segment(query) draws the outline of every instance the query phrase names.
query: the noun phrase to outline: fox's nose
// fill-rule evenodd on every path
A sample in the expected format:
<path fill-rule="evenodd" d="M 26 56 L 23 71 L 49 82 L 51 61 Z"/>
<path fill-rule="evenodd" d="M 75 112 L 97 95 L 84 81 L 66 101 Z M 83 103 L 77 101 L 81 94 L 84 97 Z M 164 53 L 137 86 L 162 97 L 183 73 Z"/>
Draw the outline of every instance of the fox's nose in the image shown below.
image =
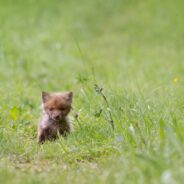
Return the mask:
<path fill-rule="evenodd" d="M 60 117 L 59 115 L 56 115 L 55 118 L 56 119 L 58 120 Z"/>

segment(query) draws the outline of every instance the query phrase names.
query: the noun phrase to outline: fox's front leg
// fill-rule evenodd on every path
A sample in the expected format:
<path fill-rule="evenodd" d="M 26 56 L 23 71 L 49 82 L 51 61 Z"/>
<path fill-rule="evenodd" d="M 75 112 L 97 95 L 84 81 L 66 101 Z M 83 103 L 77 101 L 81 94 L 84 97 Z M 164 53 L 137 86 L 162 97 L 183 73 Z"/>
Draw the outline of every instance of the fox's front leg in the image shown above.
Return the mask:
<path fill-rule="evenodd" d="M 45 138 L 45 133 L 44 129 L 38 129 L 37 138 L 38 143 L 43 144 L 45 142 L 46 136 Z"/>

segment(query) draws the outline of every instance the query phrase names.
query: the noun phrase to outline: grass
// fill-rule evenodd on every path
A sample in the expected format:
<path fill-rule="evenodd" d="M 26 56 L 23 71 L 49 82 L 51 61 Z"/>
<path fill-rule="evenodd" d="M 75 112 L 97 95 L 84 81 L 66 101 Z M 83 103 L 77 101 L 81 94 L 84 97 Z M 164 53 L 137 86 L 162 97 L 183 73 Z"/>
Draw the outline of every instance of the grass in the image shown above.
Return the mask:
<path fill-rule="evenodd" d="M 0 183 L 20 184 L 25 183 L 113 183 L 138 183 L 143 184 L 152 183 L 175 184 L 184 182 L 184 143 L 184 129 L 183 118 L 184 98 L 183 79 L 184 67 L 183 32 L 184 28 L 183 21 L 184 16 L 183 9 L 183 0 L 170 1 L 146 0 L 139 1 L 135 0 L 103 0 L 99 1 L 45 0 L 38 1 L 32 0 L 26 0 L 6 1 L 0 0 L 0 136 Z M 48 142 L 40 146 L 36 142 L 36 128 L 40 112 L 40 95 L 42 90 L 49 91 L 60 91 L 71 90 L 75 93 L 74 102 L 74 111 L 70 114 L 76 131 L 66 138 L 61 138 L 54 142 Z M 75 116 L 76 112 L 80 115 L 76 120 Z"/>

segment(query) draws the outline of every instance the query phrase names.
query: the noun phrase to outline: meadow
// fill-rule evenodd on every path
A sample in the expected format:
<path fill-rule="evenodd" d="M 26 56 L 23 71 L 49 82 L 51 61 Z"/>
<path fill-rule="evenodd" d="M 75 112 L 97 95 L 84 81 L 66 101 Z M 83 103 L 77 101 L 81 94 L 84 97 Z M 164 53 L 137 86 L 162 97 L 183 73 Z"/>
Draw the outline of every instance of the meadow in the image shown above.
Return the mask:
<path fill-rule="evenodd" d="M 169 0 L 165 1 L 155 0 L 95 0 L 91 1 L 83 0 L 39 0 L 0 0 L 0 183 L 7 184 L 47 184 L 51 183 L 82 184 L 120 184 L 124 183 L 153 184 L 182 184 L 184 180 L 184 95 L 184 23 L 184 2 L 180 0 Z M 37 145 L 36 134 L 37 125 L 41 110 L 41 91 L 66 91 L 70 90 L 74 92 L 73 110 L 70 115 L 75 131 L 66 138 L 61 137 L 53 142 L 47 142 L 42 145 Z"/>

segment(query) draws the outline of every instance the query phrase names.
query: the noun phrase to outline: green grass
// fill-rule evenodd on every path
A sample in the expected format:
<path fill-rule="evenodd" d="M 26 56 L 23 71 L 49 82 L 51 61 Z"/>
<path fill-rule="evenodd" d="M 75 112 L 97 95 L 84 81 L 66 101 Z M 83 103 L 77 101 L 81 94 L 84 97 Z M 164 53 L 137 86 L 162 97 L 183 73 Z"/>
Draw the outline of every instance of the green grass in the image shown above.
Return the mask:
<path fill-rule="evenodd" d="M 155 184 L 172 184 L 183 183 L 184 179 L 184 120 L 183 116 L 184 112 L 184 61 L 184 26 L 183 22 L 184 16 L 183 8 L 184 4 L 182 0 L 171 1 L 145 0 L 107 0 L 93 1 L 81 0 L 77 1 L 71 0 L 39 0 L 15 0 L 0 0 L 0 183 L 22 184 L 29 183 L 74 183 L 93 183 L 120 184 L 124 183 Z M 74 94 L 74 110 L 70 115 L 76 130 L 66 138 L 61 138 L 54 142 L 48 142 L 41 146 L 36 143 L 36 128 L 40 114 L 41 90 L 50 91 L 59 91 L 72 90 Z M 102 89 L 109 105 L 107 105 L 101 93 L 94 87 L 95 83 Z M 114 122 L 115 129 L 113 131 L 110 121 L 110 113 Z M 74 118 L 75 112 L 79 113 L 78 120 Z"/>

